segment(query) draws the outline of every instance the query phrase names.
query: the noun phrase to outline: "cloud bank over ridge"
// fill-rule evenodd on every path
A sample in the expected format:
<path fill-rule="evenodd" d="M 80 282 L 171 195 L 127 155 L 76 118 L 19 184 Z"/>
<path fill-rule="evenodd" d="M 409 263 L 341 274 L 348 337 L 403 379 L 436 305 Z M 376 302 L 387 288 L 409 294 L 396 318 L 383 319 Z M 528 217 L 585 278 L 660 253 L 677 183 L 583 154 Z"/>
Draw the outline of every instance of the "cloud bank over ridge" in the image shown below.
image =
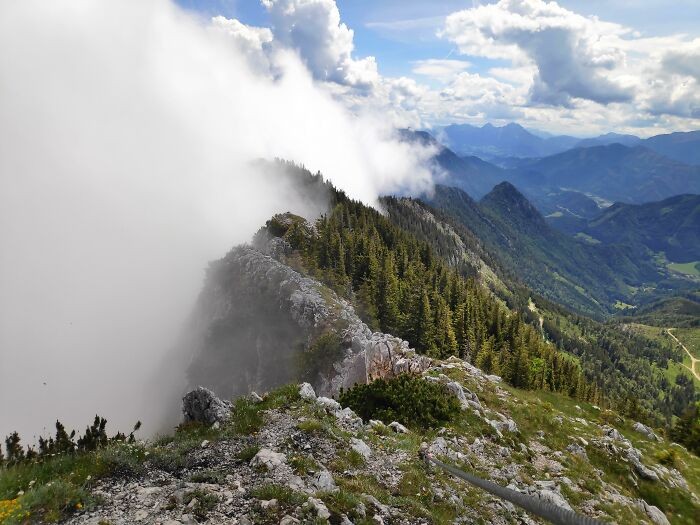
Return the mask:
<path fill-rule="evenodd" d="M 273 32 L 224 19 L 203 22 L 166 0 L 100 1 L 85 0 L 27 1 L 0 4 L 0 243 L 0 396 L 4 401 L 0 437 L 15 429 L 30 437 L 57 417 L 70 426 L 84 425 L 97 411 L 124 429 L 140 418 L 151 432 L 158 424 L 157 394 L 167 389 L 165 378 L 178 376 L 185 364 L 164 359 L 195 299 L 207 261 L 220 256 L 235 243 L 246 241 L 271 213 L 288 210 L 306 213 L 290 188 L 264 181 L 249 163 L 258 158 L 282 157 L 320 171 L 352 196 L 372 204 L 380 193 L 404 189 L 415 191 L 429 187 L 432 177 L 423 164 L 430 152 L 395 141 L 393 123 L 366 113 L 352 113 L 319 84 L 295 50 L 273 43 Z"/>

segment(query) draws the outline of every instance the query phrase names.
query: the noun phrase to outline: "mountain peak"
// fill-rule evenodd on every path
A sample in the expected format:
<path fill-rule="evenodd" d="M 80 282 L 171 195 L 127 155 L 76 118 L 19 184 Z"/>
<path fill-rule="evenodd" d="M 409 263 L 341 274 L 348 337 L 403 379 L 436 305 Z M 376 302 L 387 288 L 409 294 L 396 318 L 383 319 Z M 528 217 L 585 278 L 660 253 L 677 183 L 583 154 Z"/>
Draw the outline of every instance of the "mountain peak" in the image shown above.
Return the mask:
<path fill-rule="evenodd" d="M 480 202 L 481 206 L 494 212 L 505 218 L 510 222 L 514 221 L 522 225 L 529 223 L 544 224 L 545 222 L 543 217 L 524 195 L 510 182 L 504 181 L 495 186 Z"/>

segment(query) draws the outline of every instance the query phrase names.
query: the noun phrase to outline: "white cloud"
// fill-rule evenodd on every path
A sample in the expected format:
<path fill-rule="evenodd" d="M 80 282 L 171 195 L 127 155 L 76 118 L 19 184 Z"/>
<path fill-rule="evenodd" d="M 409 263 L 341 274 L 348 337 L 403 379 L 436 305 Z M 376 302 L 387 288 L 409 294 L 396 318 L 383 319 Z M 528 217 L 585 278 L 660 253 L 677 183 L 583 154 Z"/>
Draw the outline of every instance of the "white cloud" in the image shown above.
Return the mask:
<path fill-rule="evenodd" d="M 268 32 L 219 19 L 205 26 L 167 1 L 24 0 L 0 3 L 0 302 L 0 399 L 22 400 L 3 406 L 0 436 L 16 429 L 29 436 L 59 418 L 71 427 L 81 426 L 98 412 L 123 429 L 140 417 L 151 431 L 166 402 L 177 412 L 178 396 L 162 384 L 167 379 L 178 380 L 182 364 L 165 356 L 196 296 L 207 261 L 222 256 L 233 244 L 247 240 L 272 213 L 287 210 L 309 212 L 288 187 L 268 183 L 248 164 L 251 159 L 283 157 L 320 171 L 353 197 L 372 204 L 378 195 L 408 187 L 415 192 L 430 185 L 430 174 L 422 165 L 430 151 L 397 142 L 383 112 L 352 114 L 314 80 L 296 53 L 283 49 L 266 51 L 273 73 L 250 67 L 249 56 L 271 45 Z M 148 385 L 150 398 L 141 398 Z"/>
<path fill-rule="evenodd" d="M 413 62 L 412 72 L 415 74 L 430 77 L 439 81 L 444 82 L 450 81 L 459 73 L 464 71 L 470 67 L 470 63 L 464 60 L 444 59 L 427 59 Z"/>
<path fill-rule="evenodd" d="M 248 59 L 249 65 L 254 68 L 259 68 L 262 72 L 269 67 L 267 53 L 273 38 L 272 32 L 269 28 L 249 26 L 235 19 L 228 19 L 222 16 L 216 16 L 211 20 L 212 27 L 227 35 L 232 41 Z"/>
<path fill-rule="evenodd" d="M 316 80 L 329 81 L 361 88 L 370 88 L 380 80 L 374 56 L 356 60 L 351 56 L 354 49 L 353 38 L 353 31 L 340 21 L 340 13 L 334 0 L 261 0 L 271 17 L 275 39 L 280 45 L 297 50 Z"/>
<path fill-rule="evenodd" d="M 626 35 L 630 30 L 618 25 L 579 15 L 552 2 L 541 0 L 501 0 L 495 4 L 483 5 L 451 14 L 447 18 L 442 35 L 455 43 L 463 54 L 510 60 L 516 65 L 529 62 L 537 65 L 537 72 L 533 80 L 530 96 L 533 102 L 554 105 L 569 105 L 572 98 L 591 100 L 603 104 L 628 101 L 634 96 L 632 90 L 615 79 L 611 72 L 625 60 L 625 54 L 616 43 L 622 35 Z"/>

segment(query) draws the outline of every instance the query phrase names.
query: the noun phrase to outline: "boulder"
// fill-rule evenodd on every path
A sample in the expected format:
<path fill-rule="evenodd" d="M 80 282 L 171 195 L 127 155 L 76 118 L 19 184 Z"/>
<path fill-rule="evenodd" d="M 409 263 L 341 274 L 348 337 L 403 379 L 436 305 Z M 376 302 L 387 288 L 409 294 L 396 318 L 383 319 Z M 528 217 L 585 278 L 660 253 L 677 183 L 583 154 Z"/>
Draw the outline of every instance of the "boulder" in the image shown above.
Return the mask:
<path fill-rule="evenodd" d="M 670 525 L 670 523 L 663 512 L 657 507 L 649 504 L 643 500 L 637 500 L 640 506 L 655 525 Z"/>
<path fill-rule="evenodd" d="M 183 413 L 185 422 L 197 421 L 210 425 L 216 423 L 222 423 L 228 420 L 231 415 L 231 403 L 220 399 L 210 390 L 200 386 L 195 389 L 187 393 L 183 398 Z"/>
<path fill-rule="evenodd" d="M 404 434 L 409 432 L 408 428 L 398 422 L 394 421 L 388 425 L 394 432 L 399 433 L 404 433 Z"/>
<path fill-rule="evenodd" d="M 314 488 L 318 491 L 327 492 L 335 492 L 339 490 L 332 476 L 328 470 L 322 469 L 313 476 L 311 483 Z"/>
<path fill-rule="evenodd" d="M 578 457 L 588 462 L 588 457 L 586 451 L 584 447 L 576 443 L 573 443 L 567 446 L 567 450 L 573 455 Z"/>
<path fill-rule="evenodd" d="M 370 448 L 363 440 L 354 437 L 350 439 L 350 445 L 351 449 L 358 453 L 367 460 L 371 456 L 372 452 Z"/>
<path fill-rule="evenodd" d="M 282 453 L 278 453 L 266 448 L 262 448 L 258 452 L 251 460 L 250 465 L 253 467 L 262 467 L 270 471 L 274 470 L 286 463 L 286 455 Z"/>
<path fill-rule="evenodd" d="M 627 458 L 633 466 L 636 472 L 643 478 L 652 481 L 658 481 L 659 477 L 657 473 L 644 465 L 641 461 L 641 454 L 639 450 L 631 446 L 627 451 Z"/>
<path fill-rule="evenodd" d="M 318 517 L 322 520 L 327 520 L 331 515 L 328 509 L 322 500 L 314 498 L 309 498 L 307 503 L 316 513 Z"/>
<path fill-rule="evenodd" d="M 657 435 L 655 433 L 651 428 L 639 422 L 634 422 L 633 429 L 637 432 L 644 435 L 648 438 L 652 440 L 659 442 L 663 440 Z"/>
<path fill-rule="evenodd" d="M 316 400 L 316 394 L 311 384 L 306 382 L 301 384 L 299 390 L 299 394 L 302 399 L 311 400 Z"/>
<path fill-rule="evenodd" d="M 330 412 L 336 412 L 341 410 L 341 406 L 338 402 L 333 399 L 326 397 L 317 397 L 316 402 Z"/>
<path fill-rule="evenodd" d="M 455 381 L 452 381 L 445 384 L 446 389 L 457 398 L 462 408 L 465 409 L 469 408 L 468 401 L 463 388 L 461 384 Z"/>

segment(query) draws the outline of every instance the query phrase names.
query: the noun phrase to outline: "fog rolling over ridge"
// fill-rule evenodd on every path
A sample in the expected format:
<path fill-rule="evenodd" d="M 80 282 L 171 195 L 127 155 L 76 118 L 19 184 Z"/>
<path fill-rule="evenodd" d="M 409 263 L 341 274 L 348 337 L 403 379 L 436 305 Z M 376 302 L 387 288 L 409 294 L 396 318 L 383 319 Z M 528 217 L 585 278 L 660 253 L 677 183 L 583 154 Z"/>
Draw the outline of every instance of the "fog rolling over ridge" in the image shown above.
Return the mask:
<path fill-rule="evenodd" d="M 287 210 L 310 217 L 319 211 L 283 183 L 260 174 L 252 159 L 282 157 L 319 170 L 352 196 L 372 204 L 380 193 L 403 187 L 428 187 L 431 178 L 421 163 L 431 153 L 394 141 L 391 128 L 363 115 L 353 115 L 315 85 L 300 58 L 282 47 L 269 51 L 269 67 L 254 67 L 239 42 L 205 20 L 194 19 L 166 0 L 40 2 L 31 0 L 0 4 L 0 316 L 0 438 L 17 429 L 26 439 L 50 431 L 55 418 L 81 431 L 96 412 L 108 418 L 111 430 L 126 429 L 141 418 L 147 434 L 159 430 L 168 403 L 176 402 L 186 364 L 168 357 L 198 293 L 207 261 L 221 256 L 234 244 L 246 241 L 273 213 Z"/>

